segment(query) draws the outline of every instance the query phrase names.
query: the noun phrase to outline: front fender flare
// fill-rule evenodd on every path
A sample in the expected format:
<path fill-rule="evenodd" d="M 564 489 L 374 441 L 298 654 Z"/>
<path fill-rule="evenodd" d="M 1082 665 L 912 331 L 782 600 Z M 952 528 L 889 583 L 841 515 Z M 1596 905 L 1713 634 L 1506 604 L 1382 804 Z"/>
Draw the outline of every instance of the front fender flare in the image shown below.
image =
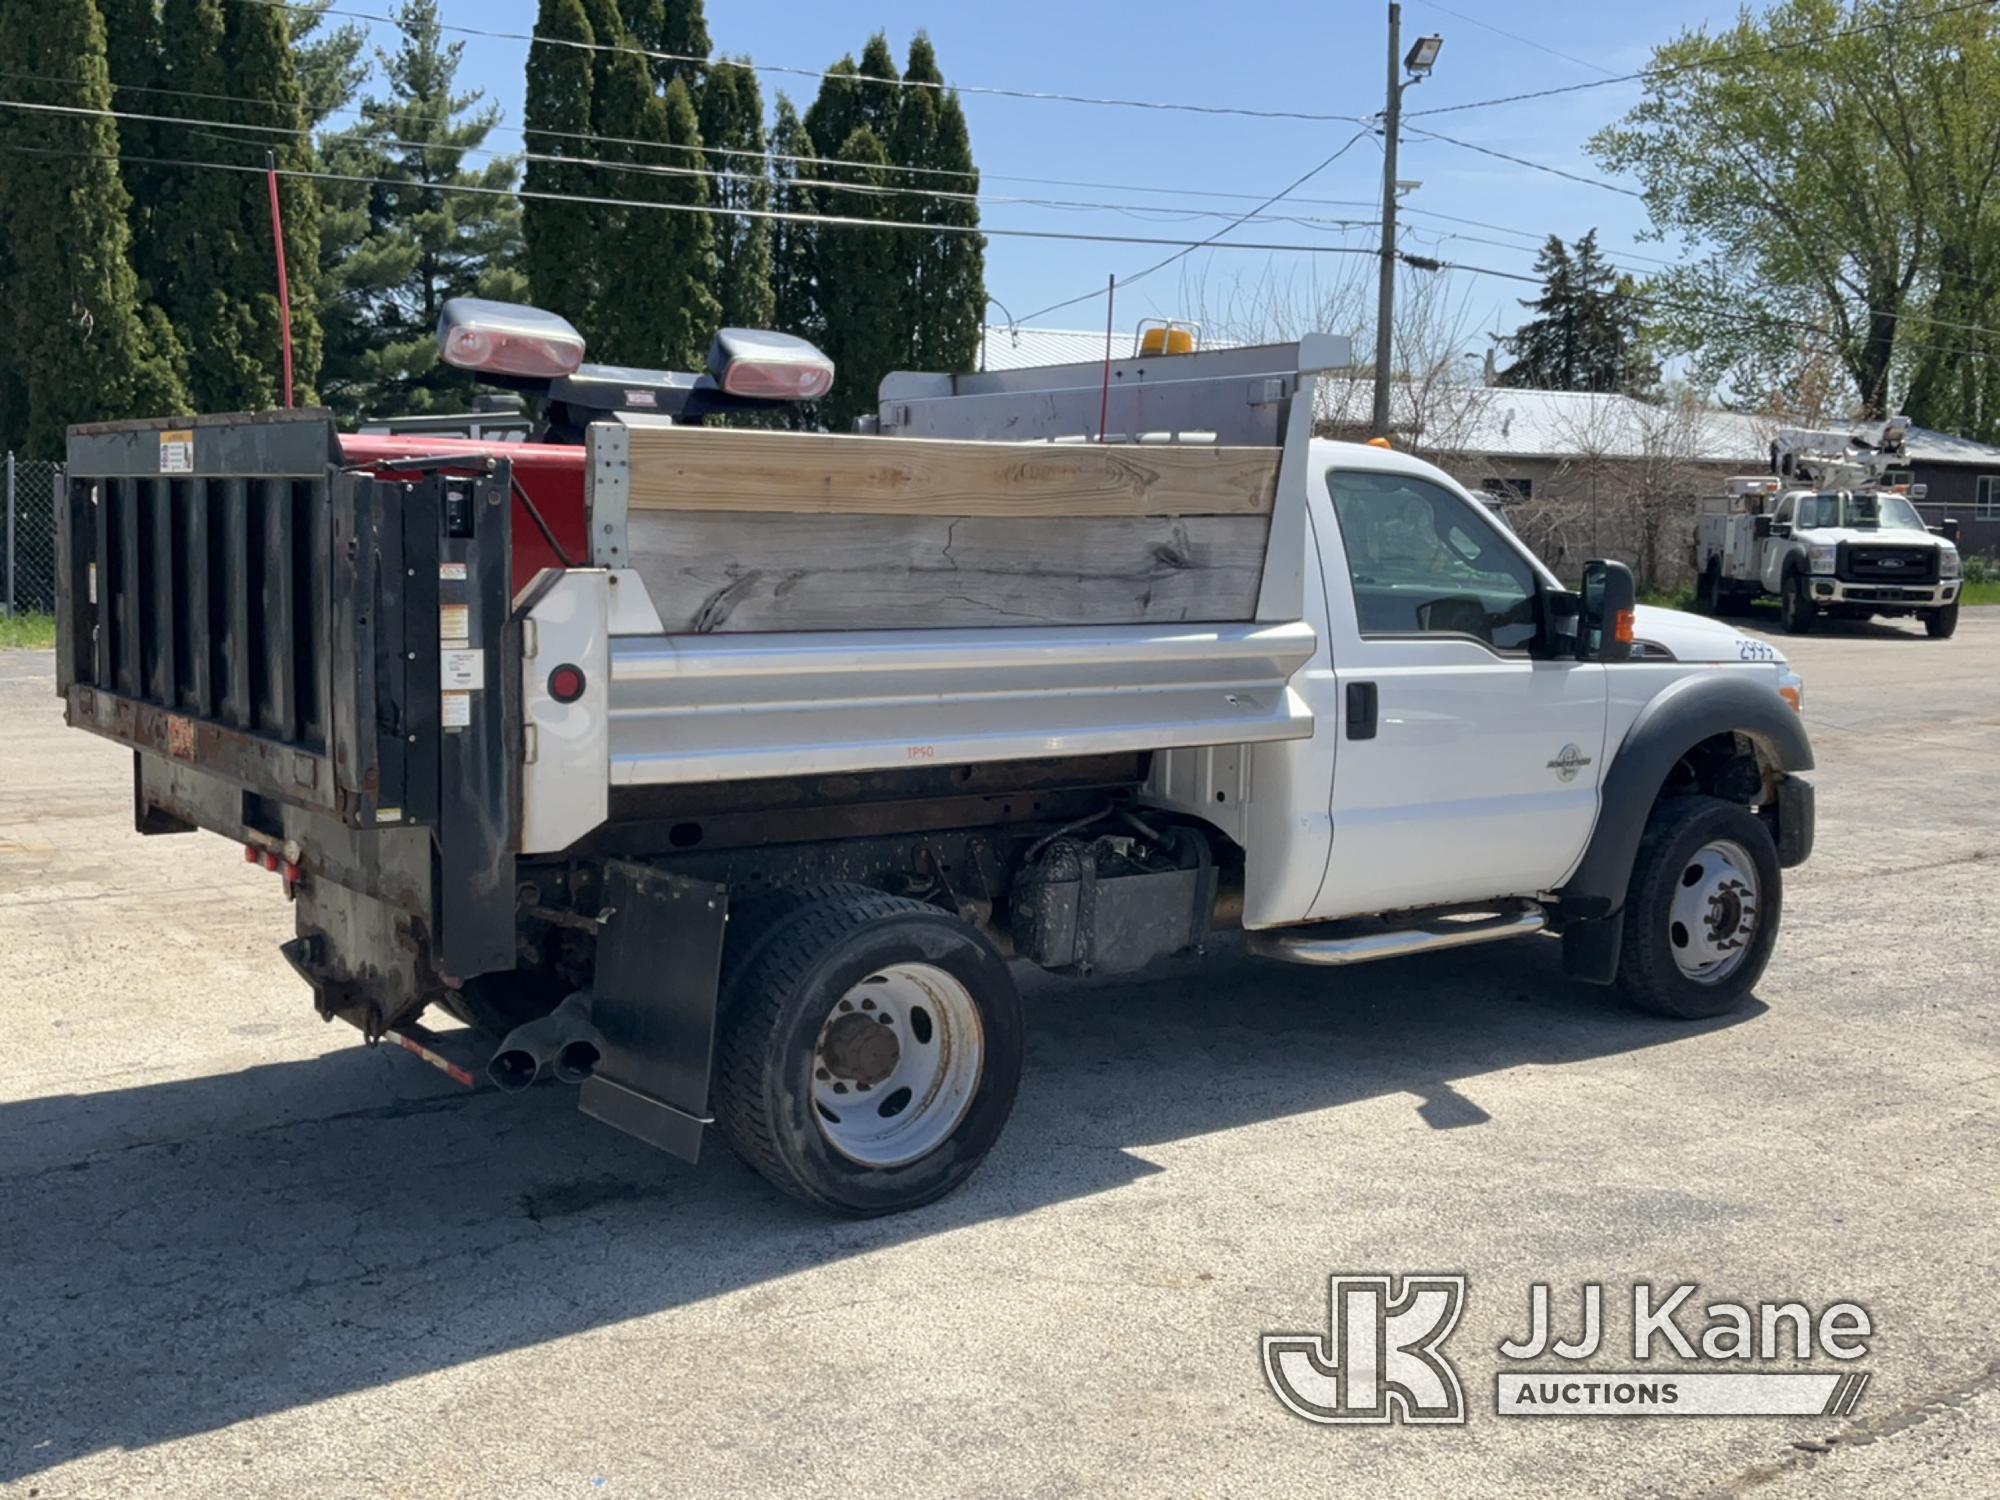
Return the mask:
<path fill-rule="evenodd" d="M 1586 852 L 1568 882 L 1557 893 L 1565 909 L 1584 919 L 1614 915 L 1622 909 L 1636 854 L 1649 814 L 1675 764 L 1699 743 L 1719 734 L 1734 733 L 1749 737 L 1762 761 L 1786 773 L 1810 770 L 1815 762 L 1801 718 L 1764 680 L 1730 670 L 1690 674 L 1671 684 L 1644 706 L 1622 741 L 1601 784 L 1599 816 Z"/>

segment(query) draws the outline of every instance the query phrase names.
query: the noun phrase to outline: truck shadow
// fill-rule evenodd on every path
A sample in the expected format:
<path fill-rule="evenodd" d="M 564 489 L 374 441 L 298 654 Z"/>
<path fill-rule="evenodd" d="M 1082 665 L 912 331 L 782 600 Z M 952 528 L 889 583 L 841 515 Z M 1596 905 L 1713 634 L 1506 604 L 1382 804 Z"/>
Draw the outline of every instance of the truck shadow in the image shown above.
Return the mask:
<path fill-rule="evenodd" d="M 1488 1117 L 1456 1084 L 1523 1064 L 1548 1066 L 1665 1045 L 1761 1014 L 1755 1004 L 1727 1021 L 1682 1025 L 1631 1014 L 1602 992 L 1561 980 L 1554 943 L 1525 943 L 1335 974 L 1226 957 L 1136 980 L 1068 986 L 1029 978 L 1030 1062 L 1018 1112 L 995 1155 L 962 1193 L 920 1212 L 869 1222 L 832 1221 L 777 1194 L 718 1145 L 689 1170 L 579 1116 L 568 1092 L 438 1094 L 418 1062 L 358 1047 L 313 1059 L 103 1093 L 0 1105 L 0 1191 L 10 1357 L 0 1371 L 0 1482 L 19 1480 L 94 1451 L 137 1449 L 748 1289 L 821 1264 L 1123 1187 L 1162 1170 L 1133 1149 L 1399 1094 L 1436 1131 L 1477 1129 Z M 1377 1148 L 1363 1136 L 1350 1144 L 1357 1163 Z M 1336 1133 L 1325 1170 L 1344 1171 Z"/>

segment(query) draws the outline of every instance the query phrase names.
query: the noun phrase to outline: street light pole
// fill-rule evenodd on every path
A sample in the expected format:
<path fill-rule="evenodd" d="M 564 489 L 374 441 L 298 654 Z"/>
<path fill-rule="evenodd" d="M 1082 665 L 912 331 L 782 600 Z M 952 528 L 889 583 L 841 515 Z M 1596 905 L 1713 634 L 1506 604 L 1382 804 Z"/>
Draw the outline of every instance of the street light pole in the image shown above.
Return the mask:
<path fill-rule="evenodd" d="M 1400 3 L 1388 5 L 1387 89 L 1384 114 L 1384 169 L 1382 207 L 1382 232 L 1376 339 L 1373 436 L 1387 438 L 1390 428 L 1390 402 L 1393 349 L 1393 318 L 1396 264 L 1396 214 L 1399 183 L 1397 173 L 1402 97 L 1405 90 L 1430 74 L 1443 44 L 1441 35 L 1419 37 L 1405 56 L 1400 50 Z"/>
<path fill-rule="evenodd" d="M 1390 385 L 1392 354 L 1392 327 L 1395 275 L 1397 153 L 1403 86 L 1399 75 L 1400 51 L 1400 4 L 1393 1 L 1388 5 L 1387 83 L 1383 148 L 1384 152 L 1381 237 L 1372 422 L 1372 436 L 1387 438 L 1390 425 Z"/>

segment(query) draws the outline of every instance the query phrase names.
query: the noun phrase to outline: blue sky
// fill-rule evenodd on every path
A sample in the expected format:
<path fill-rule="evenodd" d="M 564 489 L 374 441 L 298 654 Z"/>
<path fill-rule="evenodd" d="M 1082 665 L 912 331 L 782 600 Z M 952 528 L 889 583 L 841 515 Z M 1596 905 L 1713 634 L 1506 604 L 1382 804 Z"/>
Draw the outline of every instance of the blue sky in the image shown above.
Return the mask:
<path fill-rule="evenodd" d="M 709 0 L 708 21 L 717 49 L 765 63 L 821 69 L 883 28 L 900 56 L 915 30 L 928 29 L 947 77 L 957 83 L 1368 116 L 1381 108 L 1387 5 L 1373 0 L 1262 8 L 1167 0 L 1115 4 L 1025 0 L 978 4 L 875 0 L 867 4 Z M 1236 118 L 964 95 L 986 195 L 1054 198 L 1240 213 L 1255 201 L 1159 196 L 1129 189 L 1159 187 L 1221 193 L 1273 193 L 1355 134 L 1353 125 Z M 1654 45 L 1690 26 L 1731 24 L 1734 4 L 1657 0 L 1643 7 L 1571 0 L 1457 0 L 1450 8 L 1406 0 L 1403 37 L 1436 31 L 1447 39 L 1435 74 L 1406 97 L 1409 111 L 1601 78 L 1642 66 Z M 1612 259 L 1639 270 L 1680 248 L 1638 239 L 1648 222 L 1637 200 L 1430 141 L 1405 139 L 1398 175 L 1423 184 L 1407 198 L 1405 249 L 1451 260 L 1526 272 L 1541 234 L 1574 238 L 1594 226 Z M 1536 161 L 1599 177 L 1582 144 L 1638 97 L 1632 84 L 1616 84 L 1563 97 L 1438 117 L 1436 129 Z M 1372 271 L 1360 256 L 1285 256 L 1204 250 L 1120 295 L 1117 324 L 1222 303 L 1227 285 L 1293 289 Z M 988 244 L 987 289 L 1017 316 L 1142 269 L 1171 252 L 1160 247 L 995 239 Z M 996 204 L 983 211 L 988 226 L 1202 239 L 1225 220 Z M 1380 191 L 1381 150 L 1366 138 L 1296 195 L 1293 213 L 1325 219 L 1370 218 Z M 463 82 L 485 89 L 512 125 L 521 121 L 524 43 L 464 37 Z M 1454 272 L 1449 294 L 1469 330 L 1512 327 L 1525 287 Z M 440 0 L 445 22 L 525 34 L 533 27 L 535 0 Z M 1247 226 L 1230 237 L 1287 243 L 1372 244 L 1370 228 L 1276 223 Z M 1102 327 L 1102 299 L 1034 320 L 1042 326 Z M 764 73 L 767 104 L 781 88 L 804 107 L 817 81 Z M 1064 188 L 1001 180 L 1013 176 L 1121 184 L 1116 190 Z M 1484 221 L 1537 238 L 1449 222 L 1433 214 Z M 385 11 L 390 0 L 335 0 L 338 7 Z"/>

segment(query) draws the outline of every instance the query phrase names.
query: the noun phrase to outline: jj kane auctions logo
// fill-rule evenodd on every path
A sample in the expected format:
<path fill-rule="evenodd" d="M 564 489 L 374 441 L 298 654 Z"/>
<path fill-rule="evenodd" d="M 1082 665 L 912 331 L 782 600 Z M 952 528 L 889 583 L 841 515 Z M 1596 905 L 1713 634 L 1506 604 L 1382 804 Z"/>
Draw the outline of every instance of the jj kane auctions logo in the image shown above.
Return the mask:
<path fill-rule="evenodd" d="M 1569 1337 L 1556 1328 L 1549 1285 L 1538 1282 L 1529 1288 L 1526 1333 L 1499 1343 L 1501 1359 L 1538 1368 L 1504 1368 L 1496 1375 L 1495 1413 L 1505 1416 L 1568 1415 L 1847 1415 L 1853 1411 L 1870 1377 L 1853 1368 L 1813 1371 L 1744 1368 L 1779 1361 L 1813 1361 L 1820 1355 L 1843 1364 L 1865 1357 L 1872 1324 L 1867 1310 L 1852 1302 L 1833 1302 L 1816 1314 L 1802 1302 L 1711 1302 L 1697 1308 L 1694 1283 L 1662 1290 L 1642 1281 L 1630 1287 L 1629 1351 L 1639 1370 L 1581 1369 L 1580 1363 L 1620 1347 L 1606 1342 L 1605 1290 L 1600 1283 L 1584 1283 Z M 1442 1349 L 1465 1309 L 1467 1277 L 1455 1274 L 1369 1274 L 1331 1276 L 1327 1332 L 1265 1334 L 1261 1342 L 1263 1373 L 1277 1399 L 1291 1412 L 1316 1424 L 1464 1424 L 1467 1410 L 1460 1371 Z M 1646 1364 L 1658 1357 L 1695 1367 L 1660 1369 Z"/>

